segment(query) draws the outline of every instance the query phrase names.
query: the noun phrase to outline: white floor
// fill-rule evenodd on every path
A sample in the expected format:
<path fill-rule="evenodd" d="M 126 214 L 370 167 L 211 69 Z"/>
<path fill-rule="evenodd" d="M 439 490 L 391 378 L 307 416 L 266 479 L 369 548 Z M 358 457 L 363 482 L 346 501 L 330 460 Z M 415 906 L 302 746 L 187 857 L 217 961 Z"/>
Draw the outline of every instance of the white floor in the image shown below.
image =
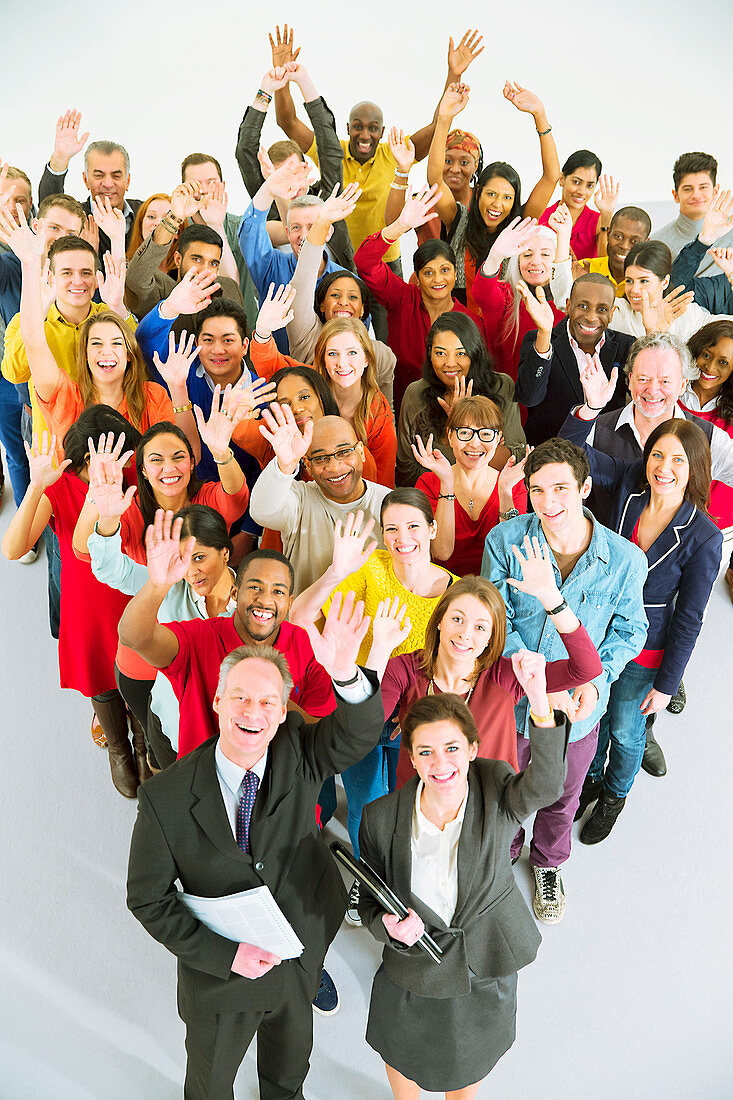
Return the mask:
<path fill-rule="evenodd" d="M 661 716 L 657 728 L 671 771 L 660 781 L 642 773 L 610 839 L 594 849 L 576 845 L 564 876 L 568 902 L 565 921 L 546 931 L 538 959 L 520 975 L 518 1039 L 480 1094 L 522 1100 L 723 1098 L 733 1096 L 733 1051 L 729 1005 L 733 976 L 731 961 L 730 754 L 733 607 L 721 580 L 715 588 L 703 634 L 685 678 L 689 702 L 682 717 Z M 27 568 L 0 558 L 3 614 L 0 671 L 5 790 L 0 809 L 2 831 L 0 933 L 0 1099 L 166 1100 L 180 1095 L 184 1063 L 183 1030 L 175 1010 L 175 960 L 128 915 L 124 902 L 127 849 L 136 808 L 112 789 L 105 754 L 90 742 L 90 706 L 80 695 L 59 691 L 55 649 L 47 628 L 44 559 Z M 307 1087 L 308 1100 L 387 1100 L 389 1093 L 379 1059 L 363 1040 L 370 981 L 380 953 L 366 932 L 343 925 L 327 959 L 342 996 L 342 1009 L 331 1019 L 316 1018 L 314 1055 Z M 258 1096 L 251 1053 L 240 1074 L 237 1096 L 242 1100 Z M 515 871 L 528 899 L 530 877 L 525 854 Z M 1 533 L 14 510 L 9 487 L 0 517 Z"/>

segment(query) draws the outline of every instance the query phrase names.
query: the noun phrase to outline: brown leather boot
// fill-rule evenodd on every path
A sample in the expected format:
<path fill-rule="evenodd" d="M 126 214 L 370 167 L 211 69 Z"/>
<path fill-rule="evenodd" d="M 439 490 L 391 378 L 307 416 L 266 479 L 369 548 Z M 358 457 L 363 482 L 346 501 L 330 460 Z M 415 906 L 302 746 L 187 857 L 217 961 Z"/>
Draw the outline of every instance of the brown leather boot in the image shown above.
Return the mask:
<path fill-rule="evenodd" d="M 123 700 L 118 691 L 111 691 L 92 699 L 92 704 L 100 724 L 107 737 L 108 751 L 112 780 L 115 787 L 124 797 L 132 799 L 136 798 L 139 781 L 131 750 L 128 732 L 127 711 Z"/>
<path fill-rule="evenodd" d="M 144 729 L 135 715 L 130 711 L 129 717 L 132 733 L 132 740 L 133 750 L 139 783 L 141 784 L 151 777 L 153 773 L 150 768 L 148 762 L 145 735 Z"/>

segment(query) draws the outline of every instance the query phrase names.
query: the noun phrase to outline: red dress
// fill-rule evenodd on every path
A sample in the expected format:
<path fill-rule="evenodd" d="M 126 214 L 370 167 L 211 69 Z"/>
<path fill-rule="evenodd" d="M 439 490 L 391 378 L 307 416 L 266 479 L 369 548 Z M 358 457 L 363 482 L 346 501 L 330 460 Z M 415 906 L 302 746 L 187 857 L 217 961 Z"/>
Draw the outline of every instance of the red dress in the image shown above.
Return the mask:
<path fill-rule="evenodd" d="M 454 550 L 450 557 L 439 564 L 459 577 L 470 575 L 480 575 L 485 540 L 489 531 L 499 523 L 498 479 L 479 516 L 474 519 L 464 509 L 457 498 L 454 502 L 455 518 L 455 539 Z M 429 498 L 434 514 L 436 510 L 440 488 L 439 478 L 434 472 L 426 471 L 417 481 L 416 488 L 422 490 Z M 524 482 L 520 481 L 513 490 L 513 504 L 522 515 L 527 511 L 527 497 Z"/>
<path fill-rule="evenodd" d="M 55 484 L 44 491 L 52 506 L 56 533 L 59 540 L 62 571 L 59 644 L 60 687 L 77 690 L 88 698 L 115 689 L 114 663 L 118 640 L 118 623 L 130 597 L 112 589 L 95 578 L 88 561 L 81 560 L 74 552 L 72 543 L 74 530 L 88 491 L 88 485 L 74 473 L 65 472 Z"/>

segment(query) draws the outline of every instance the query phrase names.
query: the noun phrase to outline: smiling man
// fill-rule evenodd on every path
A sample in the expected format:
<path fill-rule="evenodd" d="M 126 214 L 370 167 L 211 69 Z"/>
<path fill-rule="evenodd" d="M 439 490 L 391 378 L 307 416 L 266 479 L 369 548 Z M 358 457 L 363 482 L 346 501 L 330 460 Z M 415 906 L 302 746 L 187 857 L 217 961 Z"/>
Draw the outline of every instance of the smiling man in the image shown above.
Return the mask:
<path fill-rule="evenodd" d="M 615 295 L 612 282 L 601 274 L 585 274 L 574 282 L 566 309 L 567 315 L 552 328 L 553 315 L 549 306 L 543 309 L 532 301 L 528 306 L 537 313 L 538 331 L 525 334 L 520 353 L 516 394 L 519 401 L 529 408 L 525 429 L 528 442 L 534 445 L 556 435 L 571 408 L 584 400 L 579 370 L 584 367 L 586 354 L 598 356 L 602 367 L 609 378 L 614 367 L 618 367 L 619 381 L 610 407 L 621 408 L 625 400 L 625 388 L 621 371 L 634 338 L 610 329 L 614 309 Z"/>
<path fill-rule="evenodd" d="M 351 425 L 340 417 L 328 416 L 306 423 L 301 434 L 290 408 L 273 404 L 263 416 L 264 426 L 262 432 L 272 445 L 276 456 L 263 471 L 253 489 L 250 504 L 251 515 L 258 523 L 281 532 L 284 552 L 295 570 L 294 594 L 298 595 L 321 577 L 332 563 L 336 521 L 344 522 L 350 512 L 362 511 L 367 517 L 373 517 L 378 527 L 381 503 L 390 488 L 365 480 L 362 475 L 364 450 Z M 296 480 L 302 459 L 312 481 Z"/>
<path fill-rule="evenodd" d="M 593 257 L 582 261 L 582 266 L 587 268 L 587 272 L 606 275 L 614 285 L 616 297 L 623 297 L 625 292 L 624 261 L 633 246 L 647 240 L 651 232 L 651 220 L 647 212 L 638 207 L 626 206 L 615 212 L 609 226 L 607 245 L 607 255 L 600 257 Z"/>
<path fill-rule="evenodd" d="M 552 621 L 568 604 L 586 629 L 596 647 L 604 669 L 600 676 L 574 691 L 576 705 L 567 753 L 567 772 L 563 793 L 555 803 L 536 812 L 529 858 L 535 877 L 534 912 L 543 923 L 559 922 L 565 911 L 565 897 L 560 868 L 570 856 L 572 823 L 585 777 L 596 750 L 600 720 L 605 711 L 611 686 L 628 662 L 639 654 L 648 632 L 642 591 L 648 569 L 645 555 L 638 547 L 602 526 L 583 505 L 591 489 L 588 458 L 580 448 L 561 439 L 551 439 L 537 446 L 525 463 L 525 483 L 535 513 L 505 521 L 493 529 L 487 537 L 481 572 L 497 586 L 507 607 L 507 633 L 505 657 L 525 648 L 544 654 L 548 662 L 563 656 L 562 640 Z M 522 583 L 522 568 L 514 551 L 527 536 L 549 550 L 557 589 L 557 606 L 548 610 L 513 583 Z M 530 711 L 525 700 L 516 706 L 519 768 L 525 768 L 530 758 L 529 726 Z M 515 861 L 521 853 L 525 833 L 521 829 L 512 843 L 512 856 Z"/>
<path fill-rule="evenodd" d="M 718 162 L 712 155 L 704 152 L 683 153 L 675 163 L 673 171 L 673 185 L 672 195 L 679 208 L 679 214 L 677 218 L 652 234 L 652 239 L 664 242 L 671 249 L 673 261 L 685 246 L 696 239 L 703 228 L 704 219 L 717 194 L 717 180 Z M 706 251 L 701 257 L 695 275 L 700 276 L 713 276 L 717 269 L 713 259 Z M 733 247 L 733 228 L 715 242 L 717 247 Z"/>
<path fill-rule="evenodd" d="M 256 1033 L 260 1095 L 265 1100 L 301 1096 L 312 1044 L 312 999 L 322 981 L 324 956 L 343 919 L 347 899 L 338 869 L 314 826 L 315 803 L 324 780 L 362 758 L 375 746 L 385 719 L 375 675 L 362 673 L 354 661 L 369 622 L 348 603 L 329 615 L 322 637 L 312 627 L 312 641 L 340 696 L 335 714 L 310 726 L 286 707 L 293 683 L 292 664 L 268 644 L 236 648 L 225 660 L 215 662 L 215 679 L 206 702 L 217 712 L 218 728 L 206 743 L 139 788 L 139 816 L 133 832 L 128 875 L 128 906 L 147 931 L 178 958 L 178 1008 L 186 1027 L 187 1070 L 184 1095 L 191 1100 L 233 1096 L 234 1077 Z M 190 894 L 216 898 L 266 885 L 305 949 L 298 958 L 282 960 L 258 943 L 236 942 L 212 931 L 185 907 L 176 891 L 176 881 Z M 157 578 L 178 576 L 184 563 L 176 542 L 162 572 L 151 566 Z"/>

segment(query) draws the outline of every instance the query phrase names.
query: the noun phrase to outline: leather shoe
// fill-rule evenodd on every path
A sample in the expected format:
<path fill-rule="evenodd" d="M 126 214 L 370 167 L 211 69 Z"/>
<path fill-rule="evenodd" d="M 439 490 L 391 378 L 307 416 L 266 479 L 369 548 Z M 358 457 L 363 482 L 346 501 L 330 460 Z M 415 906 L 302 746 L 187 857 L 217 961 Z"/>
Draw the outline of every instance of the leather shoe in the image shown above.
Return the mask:
<path fill-rule="evenodd" d="M 666 761 L 662 749 L 658 743 L 654 738 L 650 736 L 647 741 L 642 760 L 642 769 L 653 777 L 663 777 L 667 771 Z"/>
<path fill-rule="evenodd" d="M 626 797 L 615 797 L 603 790 L 592 812 L 580 833 L 580 841 L 588 845 L 597 843 L 605 839 L 610 833 L 626 801 Z"/>

